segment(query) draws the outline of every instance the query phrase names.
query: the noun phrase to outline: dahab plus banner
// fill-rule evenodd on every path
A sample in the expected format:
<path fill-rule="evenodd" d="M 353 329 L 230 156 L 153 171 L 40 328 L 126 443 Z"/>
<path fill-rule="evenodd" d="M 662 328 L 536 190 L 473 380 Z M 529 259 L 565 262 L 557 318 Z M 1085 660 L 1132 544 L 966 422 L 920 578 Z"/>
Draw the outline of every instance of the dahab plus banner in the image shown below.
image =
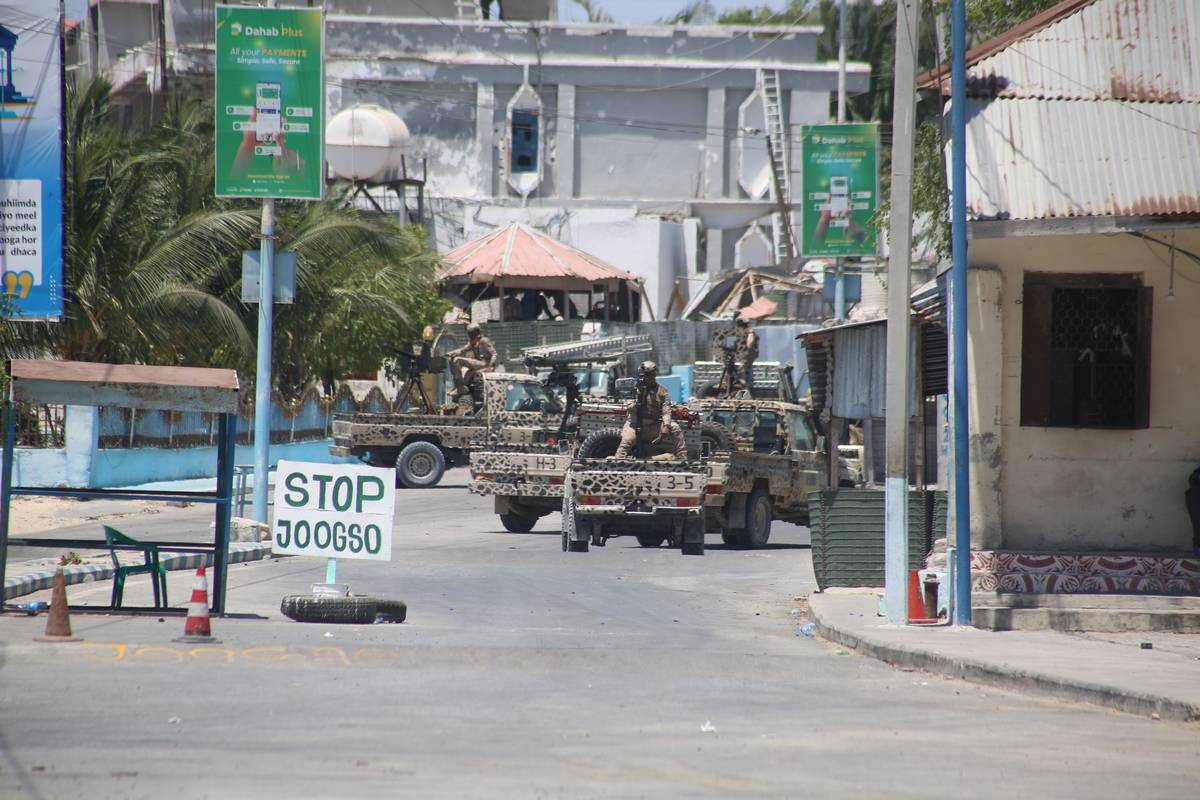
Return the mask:
<path fill-rule="evenodd" d="M 63 310 L 63 201 L 61 19 L 59 3 L 54 0 L 10 0 L 0 3 L 0 316 L 16 319 L 60 318 Z"/>

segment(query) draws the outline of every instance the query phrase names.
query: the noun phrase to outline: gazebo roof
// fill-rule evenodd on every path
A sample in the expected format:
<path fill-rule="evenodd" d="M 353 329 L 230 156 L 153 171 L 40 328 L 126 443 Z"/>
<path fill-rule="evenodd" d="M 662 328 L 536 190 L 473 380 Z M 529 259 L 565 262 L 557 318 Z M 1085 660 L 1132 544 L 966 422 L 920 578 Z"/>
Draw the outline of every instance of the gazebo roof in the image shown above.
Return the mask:
<path fill-rule="evenodd" d="M 617 268 L 595 257 L 564 244 L 524 224 L 514 223 L 460 246 L 443 257 L 439 279 L 450 284 L 468 284 L 493 283 L 512 288 L 572 288 L 601 283 L 614 285 L 619 281 L 641 281 L 635 274 Z"/>

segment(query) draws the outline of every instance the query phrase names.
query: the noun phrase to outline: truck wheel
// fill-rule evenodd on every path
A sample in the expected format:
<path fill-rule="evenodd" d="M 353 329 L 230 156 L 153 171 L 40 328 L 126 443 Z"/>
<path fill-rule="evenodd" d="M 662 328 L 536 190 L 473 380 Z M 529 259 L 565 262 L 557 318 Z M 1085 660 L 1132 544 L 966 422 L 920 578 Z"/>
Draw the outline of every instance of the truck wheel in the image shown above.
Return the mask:
<path fill-rule="evenodd" d="M 500 515 L 500 520 L 505 529 L 510 532 L 519 533 L 527 533 L 531 531 L 537 522 L 537 517 L 533 517 L 512 513 L 505 513 Z"/>
<path fill-rule="evenodd" d="M 613 428 L 609 428 L 596 431 L 586 437 L 580 445 L 576 457 L 580 459 L 603 459 L 615 455 L 620 444 L 621 430 Z"/>
<path fill-rule="evenodd" d="M 683 531 L 683 541 L 681 545 L 681 554 L 686 555 L 704 555 L 705 545 L 705 525 L 703 519 L 691 519 L 686 522 Z"/>
<path fill-rule="evenodd" d="M 574 498 L 568 485 L 564 494 L 562 511 L 561 534 L 562 548 L 563 552 L 588 552 L 587 532 L 575 512 Z"/>
<path fill-rule="evenodd" d="M 666 538 L 658 534 L 637 534 L 636 538 L 640 546 L 648 548 L 657 548 L 661 546 Z"/>
<path fill-rule="evenodd" d="M 732 432 L 725 426 L 719 423 L 711 421 L 701 422 L 700 431 L 701 441 L 709 444 L 710 452 L 730 452 L 737 449 L 736 441 Z"/>
<path fill-rule="evenodd" d="M 400 452 L 396 461 L 397 475 L 403 485 L 409 488 L 425 488 L 436 486 L 443 476 L 446 468 L 445 456 L 434 443 L 423 441 L 408 443 Z"/>
<path fill-rule="evenodd" d="M 771 499 L 764 489 L 759 487 L 754 489 L 747 501 L 745 539 L 746 546 L 752 549 L 760 548 L 766 545 L 769 538 L 773 514 Z"/>
<path fill-rule="evenodd" d="M 720 380 L 714 380 L 703 384 L 696 394 L 697 398 L 718 398 L 721 394 L 721 384 Z"/>
<path fill-rule="evenodd" d="M 281 611 L 283 615 L 298 622 L 341 624 L 369 624 L 374 622 L 379 607 L 376 598 L 359 596 L 349 597 L 322 597 L 307 595 L 290 595 L 283 598 L 281 602 Z"/>

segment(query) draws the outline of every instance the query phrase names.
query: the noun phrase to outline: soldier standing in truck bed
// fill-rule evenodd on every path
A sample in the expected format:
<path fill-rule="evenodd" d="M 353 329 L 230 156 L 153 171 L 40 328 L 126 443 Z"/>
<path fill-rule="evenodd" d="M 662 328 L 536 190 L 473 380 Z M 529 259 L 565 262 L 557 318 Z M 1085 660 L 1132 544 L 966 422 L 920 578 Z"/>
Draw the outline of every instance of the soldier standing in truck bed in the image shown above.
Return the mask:
<path fill-rule="evenodd" d="M 670 399 L 667 390 L 656 382 L 657 366 L 653 361 L 645 361 L 639 369 L 637 395 L 634 403 L 630 405 L 622 431 L 620 443 L 615 455 L 618 458 L 629 458 L 635 445 L 640 443 L 645 453 L 653 444 L 664 446 L 678 458 L 686 460 L 686 446 L 681 428 L 672 420 Z M 641 436 L 636 428 L 640 410 Z"/>
<path fill-rule="evenodd" d="M 735 359 L 741 369 L 741 382 L 748 393 L 752 391 L 753 375 L 753 365 L 758 355 L 758 336 L 749 325 L 749 320 L 739 314 L 736 319 L 736 330 Z"/>
<path fill-rule="evenodd" d="M 472 392 L 478 375 L 492 371 L 497 359 L 496 349 L 490 340 L 483 336 L 479 325 L 474 323 L 467 326 L 468 343 L 446 354 L 451 360 L 451 373 L 456 387 L 448 395 L 454 399 Z"/>

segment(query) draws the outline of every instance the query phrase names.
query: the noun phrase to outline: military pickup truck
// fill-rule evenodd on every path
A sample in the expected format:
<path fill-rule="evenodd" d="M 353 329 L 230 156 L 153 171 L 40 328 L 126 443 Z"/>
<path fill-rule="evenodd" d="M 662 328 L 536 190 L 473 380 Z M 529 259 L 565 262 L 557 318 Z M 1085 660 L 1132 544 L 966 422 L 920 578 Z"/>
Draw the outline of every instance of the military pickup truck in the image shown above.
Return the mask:
<path fill-rule="evenodd" d="M 798 404 L 752 399 L 710 399 L 696 402 L 705 422 L 722 426 L 735 444 L 730 448 L 706 448 L 698 459 L 683 461 L 660 457 L 624 460 L 578 457 L 573 460 L 564 480 L 562 542 L 564 551 L 587 552 L 589 544 L 601 546 L 614 536 L 633 534 L 644 547 L 659 547 L 665 542 L 687 554 L 703 555 L 706 533 L 720 533 L 727 545 L 757 549 L 767 544 L 773 520 L 808 524 L 807 494 L 828 484 L 824 444 L 809 408 Z M 841 478 L 849 480 L 850 471 L 843 464 Z"/>
<path fill-rule="evenodd" d="M 489 434 L 502 436 L 509 443 L 544 444 L 555 439 L 562 417 L 562 410 L 557 399 L 547 393 L 541 382 L 533 374 L 489 373 L 482 376 L 482 401 L 476 410 L 465 404 L 447 404 L 441 414 L 391 413 L 368 412 L 335 414 L 332 429 L 334 442 L 329 451 L 334 455 L 356 457 L 373 466 L 396 467 L 398 484 L 410 488 L 432 487 L 439 483 L 447 466 L 466 466 L 472 443 L 487 441 Z"/>
<path fill-rule="evenodd" d="M 467 487 L 472 493 L 494 497 L 495 510 L 506 530 L 523 533 L 531 530 L 540 518 L 561 510 L 565 476 L 574 458 L 605 459 L 615 455 L 626 414 L 626 401 L 619 398 L 584 401 L 579 407 L 567 437 L 553 444 L 531 442 L 519 443 L 493 441 L 479 444 L 470 453 L 471 480 Z M 673 420 L 681 427 L 690 453 L 697 458 L 706 442 L 710 449 L 730 446 L 730 441 L 717 426 L 706 425 L 695 412 L 677 405 L 672 411 Z"/>

